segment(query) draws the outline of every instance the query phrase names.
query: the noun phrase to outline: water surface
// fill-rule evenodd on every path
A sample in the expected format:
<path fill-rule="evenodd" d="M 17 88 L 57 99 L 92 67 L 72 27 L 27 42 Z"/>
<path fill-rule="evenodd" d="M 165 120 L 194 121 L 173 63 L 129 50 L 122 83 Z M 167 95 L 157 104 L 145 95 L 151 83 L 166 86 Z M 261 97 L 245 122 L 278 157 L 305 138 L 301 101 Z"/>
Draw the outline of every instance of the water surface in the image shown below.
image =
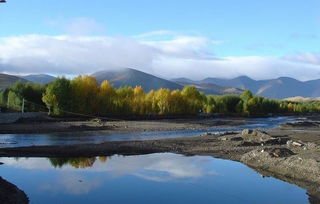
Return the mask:
<path fill-rule="evenodd" d="M 167 131 L 146 132 L 138 133 L 122 133 L 113 134 L 91 133 L 78 133 L 74 134 L 70 133 L 66 134 L 65 133 L 49 134 L 0 134 L 0 147 L 17 147 L 22 146 L 45 145 L 70 145 L 75 144 L 98 143 L 109 141 L 139 140 L 172 138 L 198 136 L 207 132 L 218 133 L 218 132 L 235 131 L 239 131 L 248 128 L 252 129 L 257 128 L 264 130 L 277 127 L 281 124 L 288 122 L 296 121 L 294 117 L 270 117 L 268 118 L 253 118 L 245 119 L 246 123 L 245 125 L 241 125 L 221 128 L 217 127 L 202 129 L 189 130 Z M 219 118 L 220 119 L 211 119 L 214 120 L 224 120 Z"/>
<path fill-rule="evenodd" d="M 194 156 L 190 157 L 169 153 L 158 153 L 148 155 L 99 157 L 83 158 L 50 158 L 0 158 L 4 165 L 0 166 L 0 175 L 26 192 L 32 203 L 140 203 L 233 203 L 237 204 L 242 203 L 282 203 L 299 204 L 308 203 L 308 198 L 305 190 L 291 184 L 272 178 L 265 178 L 241 163 L 204 156 Z"/>

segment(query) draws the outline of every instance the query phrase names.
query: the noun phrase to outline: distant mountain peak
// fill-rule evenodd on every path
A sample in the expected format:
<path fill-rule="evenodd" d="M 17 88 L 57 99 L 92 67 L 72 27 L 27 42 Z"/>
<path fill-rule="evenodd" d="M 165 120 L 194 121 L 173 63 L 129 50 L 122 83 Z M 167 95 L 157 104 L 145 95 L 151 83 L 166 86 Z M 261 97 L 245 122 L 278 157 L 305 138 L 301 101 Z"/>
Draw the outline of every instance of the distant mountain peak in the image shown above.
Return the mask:
<path fill-rule="evenodd" d="M 245 75 L 240 75 L 242 76 L 239 76 L 233 79 L 236 80 L 234 79 L 243 80 L 255 81 L 257 81 Z"/>
<path fill-rule="evenodd" d="M 28 81 L 24 79 L 16 76 L 0 73 L 0 89 L 4 89 L 9 87 L 18 81 L 25 82 L 26 82 Z"/>
<path fill-rule="evenodd" d="M 130 68 L 120 68 L 116 70 L 103 70 L 92 74 L 92 76 L 96 78 L 98 82 L 99 83 L 100 83 L 105 80 L 107 80 L 111 83 L 116 87 L 126 86 L 130 86 L 134 87 L 136 86 L 140 86 L 144 87 L 145 91 L 147 92 L 153 89 L 153 90 L 161 88 L 177 89 L 181 89 L 183 88 L 180 84 L 167 80 L 158 77 L 138 70 Z"/>
<path fill-rule="evenodd" d="M 199 84 L 203 84 L 210 83 L 218 85 L 225 87 L 232 87 L 244 90 L 247 89 L 251 91 L 255 94 L 271 98 L 277 98 L 279 99 L 296 96 L 311 97 L 320 97 L 320 80 L 312 80 L 304 82 L 298 80 L 290 77 L 280 77 L 275 79 L 263 80 L 255 80 L 247 76 L 243 75 L 230 79 L 220 78 L 216 78 L 208 77 L 200 81 L 194 81 L 194 83 Z"/>
<path fill-rule="evenodd" d="M 56 77 L 46 74 L 31 74 L 29 75 L 21 76 L 21 78 L 22 78 L 35 83 L 46 84 L 51 82 L 55 80 L 56 78 Z"/>

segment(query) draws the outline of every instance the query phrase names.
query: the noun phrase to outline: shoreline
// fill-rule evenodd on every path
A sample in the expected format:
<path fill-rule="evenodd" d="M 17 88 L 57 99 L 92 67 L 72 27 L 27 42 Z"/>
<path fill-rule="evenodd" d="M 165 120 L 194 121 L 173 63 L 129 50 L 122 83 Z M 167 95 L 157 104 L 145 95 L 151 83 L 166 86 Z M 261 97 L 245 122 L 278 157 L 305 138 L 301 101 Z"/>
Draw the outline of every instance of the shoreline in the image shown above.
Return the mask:
<path fill-rule="evenodd" d="M 262 135 L 253 140 L 250 139 L 251 133 L 246 135 L 241 133 L 216 136 L 214 135 L 208 135 L 186 138 L 134 141 L 119 141 L 107 142 L 99 144 L 85 144 L 65 146 L 38 146 L 28 147 L 6 148 L 0 149 L 0 157 L 83 157 L 121 155 L 135 155 L 157 153 L 167 152 L 186 155 L 186 156 L 197 155 L 202 155 L 231 160 L 243 163 L 261 174 L 265 176 L 271 176 L 299 186 L 307 190 L 310 200 L 317 201 L 316 203 L 320 201 L 320 189 L 317 187 L 320 186 L 320 161 L 316 158 L 320 158 L 320 146 L 314 143 L 306 142 L 301 142 L 302 146 L 286 145 L 293 138 L 283 135 L 275 137 L 268 133 L 257 131 L 254 134 Z M 276 130 L 271 134 L 276 134 Z M 265 140 L 260 143 L 261 140 Z M 293 141 L 298 142 L 298 140 Z"/>
<path fill-rule="evenodd" d="M 29 203 L 29 199 L 25 193 L 16 186 L 13 184 L 5 180 L 0 176 L 0 203 L 7 204 L 5 203 L 12 204 L 17 203 L 21 204 L 25 204 Z"/>
<path fill-rule="evenodd" d="M 0 157 L 81 157 L 121 155 L 133 155 L 168 152 L 186 155 L 206 155 L 240 162 L 250 167 L 264 176 L 271 176 L 299 186 L 306 189 L 311 203 L 320 203 L 320 197 L 320 161 L 320 136 L 318 133 L 320 130 L 320 119 L 317 117 L 312 117 L 296 123 L 288 123 L 274 129 L 271 129 L 266 132 L 255 130 L 245 130 L 238 134 L 225 134 L 217 135 L 209 133 L 201 136 L 191 137 L 149 140 L 125 141 L 113 141 L 96 144 L 82 144 L 63 146 L 39 146 L 8 148 L 0 148 Z M 163 128 L 167 130 L 207 128 L 213 125 L 219 127 L 245 123 L 245 119 L 238 119 L 226 120 L 222 122 L 218 120 L 191 120 L 182 120 L 140 121 L 108 122 L 108 125 L 117 123 L 118 126 L 106 131 L 119 132 L 119 131 L 138 132 L 157 130 Z"/>
<path fill-rule="evenodd" d="M 207 129 L 215 127 L 226 127 L 244 125 L 248 123 L 247 118 L 226 118 L 222 120 L 220 119 L 196 118 L 198 119 L 172 119 L 150 120 L 131 120 L 109 121 L 102 121 L 98 119 L 69 121 L 61 120 L 63 121 L 54 121 L 24 120 L 19 122 L 6 124 L 0 124 L 0 134 L 34 134 L 57 133 L 62 133 L 99 132 L 108 134 L 109 133 L 134 133 L 143 132 L 166 131 L 186 130 L 201 129 Z"/>

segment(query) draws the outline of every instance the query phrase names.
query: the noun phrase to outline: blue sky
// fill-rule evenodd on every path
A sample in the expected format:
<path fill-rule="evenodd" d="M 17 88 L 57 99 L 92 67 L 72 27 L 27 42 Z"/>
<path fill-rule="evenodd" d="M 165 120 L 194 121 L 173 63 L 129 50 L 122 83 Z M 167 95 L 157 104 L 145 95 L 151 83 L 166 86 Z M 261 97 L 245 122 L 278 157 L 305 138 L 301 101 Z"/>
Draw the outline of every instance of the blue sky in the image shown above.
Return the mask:
<path fill-rule="evenodd" d="M 106 43 L 106 38 L 114 44 L 115 48 L 119 46 L 115 41 L 119 42 L 123 48 L 127 52 L 120 56 L 113 56 L 112 50 L 109 46 L 105 55 L 108 61 L 122 59 L 138 50 L 150 48 L 159 50 L 143 62 L 143 58 L 138 62 L 129 61 L 123 64 L 115 63 L 84 64 L 73 59 L 65 64 L 75 63 L 79 66 L 86 66 L 89 71 L 114 66 L 131 66 L 152 73 L 168 77 L 182 75 L 187 76 L 196 67 L 204 67 L 202 71 L 220 77 L 232 77 L 245 74 L 249 71 L 249 76 L 257 78 L 275 77 L 285 75 L 288 69 L 288 75 L 304 80 L 319 77 L 320 69 L 320 1 L 316 0 L 294 1 L 290 0 L 246 1 L 231 0 L 227 1 L 203 0 L 192 1 L 180 0 L 163 0 L 159 1 L 141 0 L 129 1 L 119 0 L 115 1 L 99 0 L 92 1 L 70 0 L 66 1 L 58 0 L 30 0 L 26 1 L 8 0 L 6 4 L 0 4 L 0 51 L 13 52 L 13 47 L 20 47 L 15 49 L 16 57 L 13 53 L 1 56 L 2 64 L 0 71 L 7 72 L 33 72 L 30 66 L 44 66 L 51 67 L 53 59 L 43 58 L 55 53 L 44 50 L 49 40 L 53 49 L 62 49 L 52 45 L 57 36 L 63 36 L 66 43 L 79 38 L 77 42 L 72 42 L 79 48 L 84 37 L 87 41 L 99 37 Z M 47 73 L 66 74 L 87 73 L 85 68 L 77 69 L 61 65 L 67 58 L 58 63 L 61 67 L 54 67 L 42 70 Z M 71 51 L 65 53 L 80 58 L 78 51 Z M 310 70 L 307 74 L 301 75 L 298 68 Z M 22 55 L 23 50 L 31 50 L 34 54 Z M 28 68 L 22 67 L 22 58 L 29 64 Z M 87 49 L 94 49 L 93 44 L 83 46 Z M 205 77 L 205 74 L 198 74 L 196 78 Z M 229 70 L 228 74 L 223 73 L 224 67 Z M 43 47 L 39 58 L 40 42 Z M 121 42 L 123 40 L 128 43 L 125 47 Z M 250 70 L 243 68 L 243 66 L 251 66 Z M 221 61 L 230 61 L 225 66 Z M 274 67 L 285 67 L 280 71 Z M 92 57 L 93 62 L 99 60 Z M 35 68 L 34 72 L 42 71 Z M 265 77 L 258 75 L 263 72 Z M 147 55 L 144 51 L 140 55 Z M 169 67 L 164 69 L 155 67 Z M 267 74 L 270 70 L 274 74 Z"/>

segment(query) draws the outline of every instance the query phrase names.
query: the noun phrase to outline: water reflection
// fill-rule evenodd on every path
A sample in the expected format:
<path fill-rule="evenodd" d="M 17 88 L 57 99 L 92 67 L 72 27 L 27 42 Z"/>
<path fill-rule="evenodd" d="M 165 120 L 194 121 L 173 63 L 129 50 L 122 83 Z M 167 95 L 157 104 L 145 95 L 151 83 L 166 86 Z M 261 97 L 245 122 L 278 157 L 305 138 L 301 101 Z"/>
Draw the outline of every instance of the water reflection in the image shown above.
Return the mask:
<path fill-rule="evenodd" d="M 40 190 L 46 193 L 49 193 L 55 195 L 63 193 L 63 194 L 78 195 L 83 195 L 87 194 L 91 191 L 100 187 L 101 187 L 103 180 L 100 179 L 96 177 L 91 179 L 87 179 L 87 178 L 81 175 L 69 172 L 70 173 L 63 174 L 58 178 L 55 180 L 49 183 L 42 183 L 39 187 Z"/>
<path fill-rule="evenodd" d="M 160 153 L 147 155 L 127 156 L 116 155 L 109 157 L 69 158 L 0 158 L 0 162 L 5 163 L 0 168 L 0 175 L 25 191 L 33 203 L 118 203 L 308 203 L 305 190 L 293 185 L 271 178 L 263 178 L 252 170 L 240 163 L 218 159 L 206 156 L 195 156 L 189 157 L 168 153 Z"/>
<path fill-rule="evenodd" d="M 132 156 L 125 156 L 117 155 L 109 157 L 105 156 L 94 157 L 66 158 L 14 158 L 16 159 L 8 158 L 2 158 L 0 161 L 4 162 L 7 166 L 11 166 L 16 168 L 23 169 L 46 170 L 54 168 L 64 171 L 74 171 L 77 169 L 83 169 L 88 172 L 106 172 L 114 177 L 118 177 L 129 174 L 146 179 L 156 181 L 166 181 L 181 178 L 193 178 L 202 177 L 208 174 L 213 174 L 213 171 L 205 170 L 204 167 L 212 159 L 209 157 L 187 157 L 182 155 L 170 154 L 171 153 L 163 154 L 155 154 Z"/>
<path fill-rule="evenodd" d="M 61 168 L 66 165 L 70 165 L 75 168 L 83 168 L 92 167 L 95 162 L 97 158 L 95 157 L 88 157 L 90 158 L 85 157 L 82 157 L 78 158 L 49 158 L 49 160 L 52 166 L 56 168 L 58 167 Z M 104 163 L 107 162 L 107 156 L 99 156 L 98 158 L 100 162 Z"/>

